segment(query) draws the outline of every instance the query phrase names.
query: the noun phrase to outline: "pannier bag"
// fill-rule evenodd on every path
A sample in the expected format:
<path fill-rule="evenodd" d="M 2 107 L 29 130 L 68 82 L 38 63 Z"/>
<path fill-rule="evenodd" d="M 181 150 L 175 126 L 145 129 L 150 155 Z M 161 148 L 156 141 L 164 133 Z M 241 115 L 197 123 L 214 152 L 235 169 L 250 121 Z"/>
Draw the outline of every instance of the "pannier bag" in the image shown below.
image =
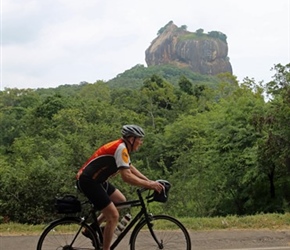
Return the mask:
<path fill-rule="evenodd" d="M 65 195 L 62 197 L 56 197 L 55 200 L 55 207 L 58 213 L 76 213 L 81 211 L 81 203 L 76 196 L 67 194 L 69 195 Z"/>

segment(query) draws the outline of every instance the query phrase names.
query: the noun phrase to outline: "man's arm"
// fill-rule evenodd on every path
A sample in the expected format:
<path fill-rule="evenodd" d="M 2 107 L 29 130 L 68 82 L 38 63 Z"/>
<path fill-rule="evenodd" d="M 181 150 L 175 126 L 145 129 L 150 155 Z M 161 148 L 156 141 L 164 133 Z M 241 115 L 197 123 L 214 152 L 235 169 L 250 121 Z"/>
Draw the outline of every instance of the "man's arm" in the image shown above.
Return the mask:
<path fill-rule="evenodd" d="M 163 185 L 158 182 L 150 180 L 138 171 L 138 172 L 143 178 L 140 177 L 135 174 L 131 171 L 131 166 L 130 169 L 127 168 L 123 169 L 122 169 L 118 172 L 120 173 L 123 180 L 124 181 L 132 185 L 146 188 L 155 190 L 160 193 L 163 189 Z M 135 167 L 134 169 L 136 170 Z"/>
<path fill-rule="evenodd" d="M 141 179 L 149 181 L 150 180 L 137 169 L 131 164 L 130 165 L 130 169 L 132 173 Z"/>

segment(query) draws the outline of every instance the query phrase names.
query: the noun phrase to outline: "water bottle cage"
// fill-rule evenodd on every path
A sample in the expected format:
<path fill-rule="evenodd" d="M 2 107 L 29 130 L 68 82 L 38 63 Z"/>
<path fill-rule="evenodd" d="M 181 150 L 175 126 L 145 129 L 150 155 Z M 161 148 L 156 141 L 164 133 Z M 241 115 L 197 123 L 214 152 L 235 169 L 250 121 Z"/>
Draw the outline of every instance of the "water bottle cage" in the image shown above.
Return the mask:
<path fill-rule="evenodd" d="M 117 226 L 120 231 L 123 231 L 125 227 L 124 225 L 118 224 Z"/>
<path fill-rule="evenodd" d="M 118 224 L 115 231 L 116 234 L 120 234 L 125 228 L 129 222 L 131 218 L 131 216 L 132 215 L 128 214 L 124 216 Z"/>

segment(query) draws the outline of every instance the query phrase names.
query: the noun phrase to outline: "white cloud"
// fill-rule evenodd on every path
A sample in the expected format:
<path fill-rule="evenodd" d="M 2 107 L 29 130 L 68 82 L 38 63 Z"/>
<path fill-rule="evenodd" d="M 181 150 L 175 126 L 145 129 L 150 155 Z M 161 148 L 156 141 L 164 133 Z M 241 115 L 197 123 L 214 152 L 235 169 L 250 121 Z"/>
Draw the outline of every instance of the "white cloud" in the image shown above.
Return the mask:
<path fill-rule="evenodd" d="M 218 1 L 206 0 L 198 2 L 187 0 L 180 0 L 176 2 L 161 0 L 157 1 L 149 0 L 145 1 L 125 0 L 121 1 L 113 0 L 108 1 L 86 0 L 81 1 L 65 0 L 2 0 L 1 16 L 2 20 L 2 46 L 1 89 L 8 87 L 27 88 L 48 87 L 76 83 L 83 81 L 93 82 L 99 79 L 108 80 L 128 69 L 140 63 L 145 65 L 145 51 L 156 36 L 159 29 L 172 20 L 178 26 L 187 25 L 189 31 L 195 31 L 202 27 L 206 33 L 213 30 L 222 32 L 228 36 L 229 54 L 234 73 L 241 80 L 247 76 L 260 80 L 269 80 L 271 75 L 270 68 L 277 63 L 285 64 L 290 62 L 289 42 L 290 16 L 290 5 L 289 0 L 266 1 L 258 1 L 246 0 L 242 1 L 222 0 Z"/>

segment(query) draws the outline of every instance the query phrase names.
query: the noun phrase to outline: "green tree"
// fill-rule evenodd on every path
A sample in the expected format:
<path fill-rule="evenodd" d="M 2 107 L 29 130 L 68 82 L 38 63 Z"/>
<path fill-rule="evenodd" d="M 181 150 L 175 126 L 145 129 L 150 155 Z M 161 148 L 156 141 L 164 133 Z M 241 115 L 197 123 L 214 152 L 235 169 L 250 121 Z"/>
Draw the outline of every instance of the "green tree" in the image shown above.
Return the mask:
<path fill-rule="evenodd" d="M 196 30 L 196 33 L 198 36 L 202 36 L 204 32 L 204 30 L 200 28 L 201 29 Z"/>
<path fill-rule="evenodd" d="M 184 30 L 187 30 L 187 25 L 181 25 L 180 28 Z"/>
<path fill-rule="evenodd" d="M 193 85 L 185 76 L 181 76 L 179 81 L 178 84 L 180 89 L 184 92 L 190 95 L 193 95 Z"/>
<path fill-rule="evenodd" d="M 177 100 L 177 98 L 174 91 L 174 87 L 163 79 L 156 75 L 152 75 L 151 78 L 144 81 L 144 85 L 141 89 L 141 102 L 142 112 L 149 115 L 149 119 L 151 126 L 156 127 L 158 120 L 162 122 L 160 124 L 162 127 L 162 123 L 166 122 L 168 115 L 174 104 Z"/>
<path fill-rule="evenodd" d="M 264 114 L 256 117 L 256 128 L 263 136 L 259 142 L 259 158 L 258 163 L 261 173 L 268 177 L 267 196 L 272 206 L 268 206 L 268 211 L 275 211 L 288 208 L 284 207 L 284 203 L 289 204 L 290 198 L 286 191 L 289 187 L 290 173 L 290 160 L 289 156 L 290 150 L 290 131 L 289 127 L 290 119 L 290 107 L 289 103 L 290 97 L 290 63 L 285 66 L 278 64 L 273 68 L 276 72 L 272 81 L 266 84 L 266 89 L 271 99 L 266 105 Z"/>
<path fill-rule="evenodd" d="M 67 106 L 67 104 L 66 100 L 59 95 L 53 95 L 55 96 L 50 96 L 45 99 L 36 109 L 35 112 L 35 116 L 37 117 L 41 117 L 49 119 L 52 119 L 53 115 L 57 113 L 60 110 Z"/>

